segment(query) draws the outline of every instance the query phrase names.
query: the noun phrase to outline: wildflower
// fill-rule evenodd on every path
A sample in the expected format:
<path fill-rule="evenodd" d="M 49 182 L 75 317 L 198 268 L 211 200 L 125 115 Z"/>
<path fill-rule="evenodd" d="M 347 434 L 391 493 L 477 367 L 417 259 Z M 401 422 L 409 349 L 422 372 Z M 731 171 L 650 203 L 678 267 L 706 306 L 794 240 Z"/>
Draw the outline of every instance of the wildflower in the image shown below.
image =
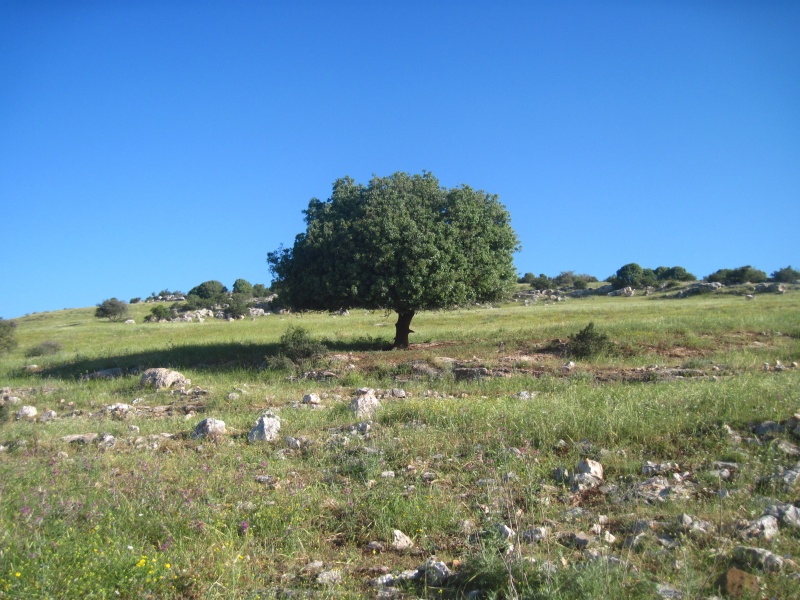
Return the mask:
<path fill-rule="evenodd" d="M 164 566 L 165 569 L 170 569 L 171 567 L 170 563 L 165 563 Z"/>
<path fill-rule="evenodd" d="M 15 577 L 21 577 L 21 573 L 17 571 L 16 573 L 15 571 Z"/>

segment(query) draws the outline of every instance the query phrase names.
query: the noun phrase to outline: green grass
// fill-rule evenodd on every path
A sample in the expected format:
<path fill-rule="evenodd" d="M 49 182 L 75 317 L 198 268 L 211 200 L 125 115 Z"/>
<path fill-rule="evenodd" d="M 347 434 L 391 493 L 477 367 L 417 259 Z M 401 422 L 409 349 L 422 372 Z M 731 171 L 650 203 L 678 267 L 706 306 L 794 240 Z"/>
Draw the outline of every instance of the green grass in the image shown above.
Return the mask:
<path fill-rule="evenodd" d="M 659 584 L 671 584 L 690 597 L 713 595 L 713 580 L 730 566 L 737 539 L 729 530 L 737 520 L 761 516 L 760 495 L 791 503 L 799 493 L 763 481 L 777 466 L 794 464 L 771 445 L 735 445 L 721 429 L 726 423 L 747 437 L 750 423 L 786 419 L 800 409 L 800 369 L 764 372 L 763 363 L 800 361 L 800 294 L 760 295 L 753 303 L 732 295 L 708 295 L 678 301 L 664 297 L 590 298 L 528 307 L 518 304 L 419 314 L 413 321 L 412 349 L 383 352 L 393 337 L 394 315 L 356 310 L 345 318 L 324 314 L 276 316 L 232 322 L 141 324 L 150 307 L 131 305 L 135 325 L 98 321 L 90 308 L 31 315 L 17 320 L 18 349 L 0 358 L 0 386 L 42 411 L 51 407 L 62 417 L 49 423 L 15 421 L 15 406 L 0 407 L 0 412 L 0 546 L 0 598 L 273 598 L 288 591 L 330 597 L 374 597 L 375 590 L 366 583 L 384 568 L 396 574 L 434 556 L 449 563 L 456 573 L 443 588 L 404 583 L 409 596 L 454 598 L 477 588 L 488 598 L 651 598 Z M 673 461 L 697 483 L 697 493 L 687 500 L 650 505 L 623 495 L 575 494 L 552 478 L 555 467 L 573 468 L 586 453 L 604 464 L 606 481 L 624 491 L 642 480 L 643 461 Z M 504 522 L 518 532 L 547 523 L 556 532 L 587 531 L 604 514 L 618 542 L 607 549 L 625 565 L 613 569 L 554 539 L 543 545 L 516 540 L 511 554 L 497 540 L 467 532 L 466 521 L 478 532 Z M 669 522 L 684 512 L 715 523 L 723 533 L 707 540 L 685 540 L 677 550 L 663 549 L 654 538 L 635 551 L 621 544 L 638 518 Z M 328 355 L 306 369 L 335 371 L 333 380 L 302 379 L 302 373 L 261 370 L 265 355 L 276 356 L 288 327 L 301 326 L 330 349 Z M 346 434 L 356 421 L 347 405 L 356 387 L 403 388 L 410 397 L 384 399 L 367 436 Z M 585 360 L 566 372 L 560 344 L 591 322 L 615 344 L 617 351 Z M 151 366 L 176 368 L 208 393 L 194 398 L 138 388 L 138 372 Z M 266 444 L 247 444 L 246 432 L 266 408 L 282 419 L 281 440 Z M 138 398 L 141 406 L 174 405 L 172 416 L 137 415 L 114 421 L 102 407 Z M 768 574 L 753 569 L 769 597 L 791 598 L 797 586 L 786 573 Z M 776 540 L 753 542 L 784 556 L 800 557 L 800 533 L 783 528 Z M 187 434 L 206 415 L 225 420 L 230 433 L 217 440 L 194 440 Z M 389 546 L 395 528 L 415 540 L 415 553 L 369 552 L 365 545 L 374 540 Z M 68 445 L 59 440 L 67 434 L 110 433 L 119 440 L 114 448 Z M 341 583 L 324 589 L 304 567 L 315 559 L 345 574 Z M 491 368 L 497 376 L 477 381 L 456 380 L 452 363 Z M 724 483 L 707 475 L 716 459 L 739 462 L 740 473 Z M 705 375 L 675 379 L 659 375 L 649 367 L 700 369 Z M 83 380 L 80 376 L 115 366 L 127 374 L 113 380 Z M 302 396 L 312 391 L 326 396 L 319 410 L 301 405 Z M 61 349 L 33 357 L 26 356 L 43 342 L 57 342 Z M 283 436 L 305 439 L 302 451 L 287 449 Z M 563 512 L 578 505 L 588 514 L 568 522 Z M 437 376 L 420 375 L 418 364 L 428 365 Z M 552 574 L 539 566 L 548 560 L 559 568 Z M 734 493 L 723 501 L 715 494 L 722 487 Z M 272 476 L 274 486 L 255 481 L 260 475 Z M 188 404 L 196 408 L 187 418 L 179 408 Z M 516 397 L 523 390 L 534 394 L 528 401 Z"/>

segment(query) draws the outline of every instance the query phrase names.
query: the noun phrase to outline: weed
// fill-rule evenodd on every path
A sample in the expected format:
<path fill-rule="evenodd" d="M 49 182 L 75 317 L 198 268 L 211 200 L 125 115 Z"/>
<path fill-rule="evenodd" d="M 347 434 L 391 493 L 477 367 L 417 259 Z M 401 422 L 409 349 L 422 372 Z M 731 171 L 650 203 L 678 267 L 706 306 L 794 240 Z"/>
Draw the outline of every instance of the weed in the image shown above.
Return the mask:
<path fill-rule="evenodd" d="M 607 334 L 598 332 L 594 328 L 594 323 L 590 322 L 586 327 L 576 334 L 569 336 L 569 340 L 566 347 L 566 352 L 568 356 L 581 359 L 591 358 L 603 354 L 610 354 L 613 350 L 613 345 L 608 338 Z"/>

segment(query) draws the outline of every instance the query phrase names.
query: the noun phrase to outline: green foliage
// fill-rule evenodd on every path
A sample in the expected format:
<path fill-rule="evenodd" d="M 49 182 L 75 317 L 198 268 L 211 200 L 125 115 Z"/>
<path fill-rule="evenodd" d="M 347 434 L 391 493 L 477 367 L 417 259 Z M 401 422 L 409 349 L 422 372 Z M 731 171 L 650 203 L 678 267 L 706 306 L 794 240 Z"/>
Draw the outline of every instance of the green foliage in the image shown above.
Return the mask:
<path fill-rule="evenodd" d="M 275 277 L 274 288 L 285 303 L 297 310 L 336 310 L 348 308 L 389 309 L 407 317 L 406 329 L 415 311 L 448 308 L 478 302 L 498 301 L 511 293 L 516 277 L 512 255 L 518 248 L 518 240 L 510 224 L 510 216 L 496 196 L 465 186 L 449 189 L 441 188 L 433 174 L 414 175 L 396 173 L 388 177 L 374 178 L 367 187 L 348 178 L 335 181 L 331 198 L 325 202 L 313 198 L 304 212 L 307 230 L 297 236 L 292 248 L 281 248 L 268 254 L 268 262 Z"/>
<path fill-rule="evenodd" d="M 668 281 L 692 281 L 697 280 L 695 276 L 687 271 L 684 267 L 678 266 L 670 267 L 660 266 L 655 269 L 643 268 L 636 263 L 629 263 L 620 268 L 615 275 L 607 280 L 617 289 L 625 287 L 641 287 L 656 286 L 659 282 Z"/>
<path fill-rule="evenodd" d="M 246 298 L 250 298 L 254 296 L 254 287 L 251 283 L 244 279 L 240 278 L 234 282 L 232 290 L 233 294 L 238 294 Z"/>
<path fill-rule="evenodd" d="M 611 353 L 614 347 L 606 334 L 598 332 L 594 328 L 594 323 L 590 322 L 586 327 L 576 334 L 570 335 L 566 350 L 567 355 L 575 358 L 584 359 L 589 358 L 603 354 L 607 354 Z"/>
<path fill-rule="evenodd" d="M 644 269 L 637 263 L 628 263 L 617 270 L 616 274 L 607 280 L 617 289 L 628 287 L 636 287 L 641 285 L 644 273 Z"/>
<path fill-rule="evenodd" d="M 190 296 L 194 295 L 204 300 L 218 300 L 221 296 L 229 290 L 220 282 L 215 280 L 209 280 L 193 288 L 189 292 Z"/>
<path fill-rule="evenodd" d="M 115 298 L 110 298 L 97 305 L 95 313 L 95 318 L 107 318 L 111 321 L 119 321 L 124 319 L 128 313 L 128 304 Z"/>
<path fill-rule="evenodd" d="M 151 316 L 151 320 L 159 321 L 160 320 L 167 320 L 172 318 L 172 312 L 170 308 L 163 304 L 159 304 L 153 307 L 152 307 L 150 312 Z"/>
<path fill-rule="evenodd" d="M 534 278 L 530 283 L 532 289 L 539 290 L 550 289 L 555 287 L 553 280 L 543 273 Z"/>
<path fill-rule="evenodd" d="M 262 298 L 267 296 L 270 294 L 270 290 L 263 284 L 254 284 L 253 287 L 253 296 L 258 298 Z"/>
<path fill-rule="evenodd" d="M 141 302 L 141 297 L 135 297 L 130 299 L 129 304 L 137 304 Z"/>
<path fill-rule="evenodd" d="M 9 352 L 17 346 L 17 341 L 15 335 L 15 330 L 17 326 L 16 322 L 12 321 L 8 321 L 0 317 L 0 354 Z"/>
<path fill-rule="evenodd" d="M 237 318 L 249 315 L 249 308 L 247 301 L 253 296 L 250 294 L 238 293 L 234 293 L 228 302 L 228 306 L 226 312 L 230 317 Z"/>
<path fill-rule="evenodd" d="M 767 280 L 767 276 L 765 272 L 754 268 L 750 265 L 746 265 L 735 269 L 721 269 L 707 276 L 706 280 L 710 282 L 719 282 L 725 285 L 735 285 L 747 283 L 759 283 Z"/>
<path fill-rule="evenodd" d="M 290 326 L 280 339 L 279 354 L 288 358 L 294 362 L 320 358 L 327 353 L 327 349 L 325 345 L 311 337 L 311 336 L 305 328 L 298 326 Z"/>
<path fill-rule="evenodd" d="M 31 348 L 26 353 L 26 357 L 37 357 L 55 354 L 61 351 L 62 347 L 61 343 L 55 340 L 46 340 Z"/>
<path fill-rule="evenodd" d="M 520 284 L 531 284 L 535 278 L 534 274 L 530 272 L 526 272 L 523 276 L 519 277 L 517 281 Z"/>
<path fill-rule="evenodd" d="M 773 281 L 787 283 L 793 283 L 800 280 L 800 271 L 793 269 L 790 265 L 772 273 L 770 276 Z"/>

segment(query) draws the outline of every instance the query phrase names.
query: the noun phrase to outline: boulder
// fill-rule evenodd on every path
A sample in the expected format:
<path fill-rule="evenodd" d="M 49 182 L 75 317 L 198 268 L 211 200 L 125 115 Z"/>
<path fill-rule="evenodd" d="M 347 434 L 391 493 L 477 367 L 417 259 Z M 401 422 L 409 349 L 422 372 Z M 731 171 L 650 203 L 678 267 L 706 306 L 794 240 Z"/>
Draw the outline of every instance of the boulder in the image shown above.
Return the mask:
<path fill-rule="evenodd" d="M 398 530 L 393 530 L 393 540 L 391 546 L 394 550 L 399 551 L 403 551 L 411 548 L 414 546 L 414 542 L 406 535 L 402 531 Z"/>
<path fill-rule="evenodd" d="M 140 380 L 140 387 L 144 388 L 150 386 L 154 387 L 156 391 L 176 385 L 183 387 L 191 384 L 191 381 L 178 372 L 163 368 L 151 368 L 144 372 Z"/>
<path fill-rule="evenodd" d="M 268 411 L 261 415 L 257 420 L 254 426 L 248 434 L 248 441 L 252 442 L 261 441 L 274 441 L 278 436 L 281 425 L 279 417 Z"/>
<path fill-rule="evenodd" d="M 350 408 L 357 418 L 362 419 L 371 419 L 380 404 L 373 389 L 367 388 L 361 388 L 357 390 L 357 394 L 352 400 L 350 404 Z"/>
<path fill-rule="evenodd" d="M 194 430 L 191 437 L 197 439 L 208 437 L 215 437 L 226 433 L 226 427 L 224 421 L 212 418 L 206 418 L 199 423 Z"/>
<path fill-rule="evenodd" d="M 18 410 L 15 415 L 16 420 L 29 419 L 35 418 L 38 413 L 36 407 L 28 405 L 24 405 Z"/>

